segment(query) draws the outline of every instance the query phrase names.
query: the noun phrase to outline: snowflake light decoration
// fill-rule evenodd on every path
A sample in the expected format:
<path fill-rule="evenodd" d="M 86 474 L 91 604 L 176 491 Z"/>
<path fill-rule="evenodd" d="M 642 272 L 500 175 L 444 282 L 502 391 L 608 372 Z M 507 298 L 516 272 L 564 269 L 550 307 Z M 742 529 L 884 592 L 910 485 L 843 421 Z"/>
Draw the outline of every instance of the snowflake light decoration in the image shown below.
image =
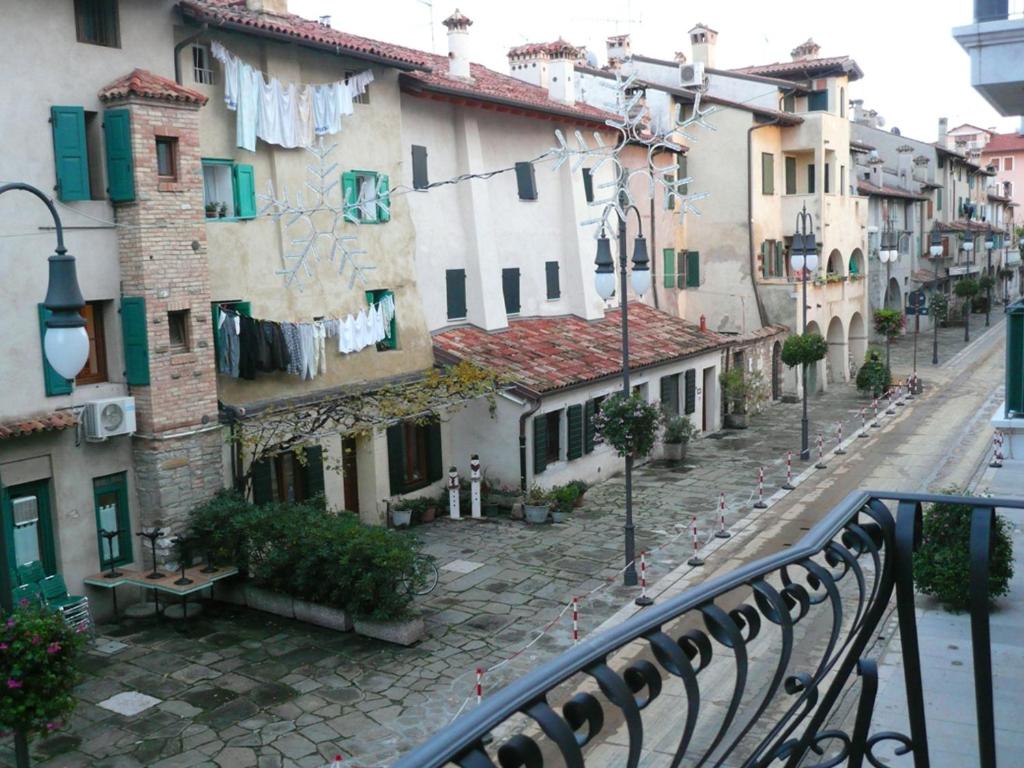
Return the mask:
<path fill-rule="evenodd" d="M 598 184 L 597 189 L 611 189 L 610 196 L 592 201 L 589 205 L 601 208 L 601 215 L 581 224 L 608 226 L 607 217 L 613 210 L 622 222 L 626 220 L 626 211 L 636 203 L 629 187 L 632 180 L 639 177 L 647 180 L 648 193 L 651 197 L 659 186 L 680 201 L 680 220 L 688 213 L 701 215 L 694 203 L 707 197 L 707 192 L 684 193 L 684 189 L 695 180 L 691 177 L 675 178 L 676 164 L 659 165 L 655 156 L 662 151 L 680 152 L 684 148 L 671 138 L 677 133 L 691 142 L 698 139 L 686 130 L 695 127 L 716 130 L 705 118 L 717 110 L 714 105 L 701 109 L 702 90 L 694 91 L 693 112 L 683 120 L 681 105 L 677 104 L 668 130 L 657 130 L 650 119 L 650 109 L 640 103 L 643 96 L 642 88 L 635 86 L 636 74 L 624 76 L 617 72 L 614 83 L 602 82 L 604 86 L 615 90 L 618 119 L 609 119 L 606 124 L 620 133 L 620 140 L 613 145 L 606 144 L 599 131 L 593 133 L 593 146 L 589 145 L 581 130 L 575 131 L 576 147 L 572 147 L 561 130 L 554 131 L 559 144 L 547 154 L 555 159 L 551 170 L 556 170 L 571 160 L 574 173 L 586 164 L 595 176 L 603 166 L 611 166 L 614 180 Z M 646 165 L 638 168 L 627 168 L 621 156 L 622 151 L 629 145 L 646 147 Z"/>
<path fill-rule="evenodd" d="M 321 138 L 317 144 L 307 149 L 317 162 L 306 167 L 312 180 L 304 182 L 311 199 L 307 202 L 301 188 L 291 200 L 286 187 L 282 185 L 280 197 L 276 194 L 272 180 L 268 180 L 266 193 L 256 196 L 265 204 L 258 213 L 269 216 L 283 225 L 286 233 L 293 232 L 290 247 L 282 256 L 283 266 L 275 273 L 284 277 L 285 287 L 303 289 L 303 278 L 314 279 L 313 262 L 329 261 L 336 264 L 339 276 L 349 272 L 348 289 L 353 288 L 357 279 L 363 286 L 367 284 L 366 273 L 376 267 L 361 262 L 359 258 L 368 252 L 358 246 L 358 239 L 355 235 L 342 233 L 344 223 L 359 223 L 346 218 L 346 211 L 361 205 L 377 205 L 376 201 L 389 193 L 380 181 L 374 200 L 353 204 L 346 204 L 337 173 L 338 164 L 329 162 L 328 157 L 337 145 L 325 146 Z"/>

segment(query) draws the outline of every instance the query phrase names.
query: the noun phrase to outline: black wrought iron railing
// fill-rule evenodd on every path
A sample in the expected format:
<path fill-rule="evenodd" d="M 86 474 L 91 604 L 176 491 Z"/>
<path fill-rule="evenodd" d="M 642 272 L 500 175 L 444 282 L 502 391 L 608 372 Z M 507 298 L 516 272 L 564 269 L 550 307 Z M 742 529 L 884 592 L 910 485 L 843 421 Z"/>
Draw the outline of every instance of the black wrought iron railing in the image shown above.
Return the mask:
<path fill-rule="evenodd" d="M 614 628 L 598 634 L 505 687 L 399 760 L 395 768 L 495 768 L 569 767 L 654 764 L 676 766 L 880 766 L 885 756 L 901 755 L 917 768 L 930 766 L 921 656 L 914 602 L 913 559 L 921 537 L 922 505 L 938 500 L 972 507 L 970 540 L 970 619 L 979 766 L 995 768 L 996 754 L 988 585 L 996 507 L 1024 508 L 1024 500 L 865 492 L 850 495 L 791 547 L 659 603 Z M 895 622 L 898 626 L 905 718 L 894 731 L 874 710 L 879 687 L 876 641 Z"/>

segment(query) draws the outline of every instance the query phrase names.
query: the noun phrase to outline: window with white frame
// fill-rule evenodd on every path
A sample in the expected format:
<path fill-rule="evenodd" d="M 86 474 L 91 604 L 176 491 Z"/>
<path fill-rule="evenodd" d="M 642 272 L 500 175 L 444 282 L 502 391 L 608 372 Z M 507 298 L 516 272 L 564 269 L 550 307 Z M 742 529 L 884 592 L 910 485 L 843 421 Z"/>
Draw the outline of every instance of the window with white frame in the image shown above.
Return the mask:
<path fill-rule="evenodd" d="M 212 66 L 210 50 L 207 46 L 200 44 L 194 44 L 192 47 L 193 69 L 193 78 L 195 83 L 209 85 L 215 84 L 214 73 Z"/>
<path fill-rule="evenodd" d="M 233 218 L 235 214 L 235 199 L 232 166 L 226 163 L 220 163 L 212 164 L 204 163 L 202 167 L 204 187 L 204 201 L 207 211 L 207 218 Z"/>

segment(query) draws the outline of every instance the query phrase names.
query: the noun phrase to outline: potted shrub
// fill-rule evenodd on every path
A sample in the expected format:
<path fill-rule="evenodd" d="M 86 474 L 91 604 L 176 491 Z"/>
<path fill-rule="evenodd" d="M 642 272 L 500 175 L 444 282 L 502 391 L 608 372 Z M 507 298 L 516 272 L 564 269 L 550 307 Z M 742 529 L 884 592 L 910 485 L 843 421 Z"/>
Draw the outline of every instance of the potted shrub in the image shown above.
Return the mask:
<path fill-rule="evenodd" d="M 874 349 L 869 349 L 865 356 L 865 362 L 857 372 L 856 385 L 859 390 L 866 393 L 875 398 L 881 397 L 891 384 L 891 375 L 889 370 L 885 365 L 878 350 Z"/>
<path fill-rule="evenodd" d="M 553 487 L 551 491 L 551 498 L 552 502 L 551 511 L 552 521 L 556 523 L 564 522 L 572 512 L 579 494 L 576 486 L 570 483 L 565 485 Z"/>
<path fill-rule="evenodd" d="M 74 711 L 76 704 L 74 688 L 78 680 L 75 660 L 85 639 L 83 626 L 77 629 L 66 624 L 59 611 L 49 610 L 23 599 L 10 614 L 0 613 L 0 677 L 3 693 L 0 697 L 0 732 L 17 731 L 28 737 L 36 734 L 46 736 L 61 727 Z"/>
<path fill-rule="evenodd" d="M 923 513 L 920 547 L 914 555 L 913 570 L 914 581 L 919 591 L 935 597 L 951 612 L 965 611 L 970 607 L 969 582 L 969 546 L 972 511 L 972 506 L 944 503 L 932 504 Z M 989 567 L 989 593 L 992 598 L 1008 594 L 1013 570 L 1013 555 L 1009 522 L 1004 518 L 997 515 L 992 533 L 992 549 Z M 943 494 L 959 494 L 958 489 L 944 489 Z"/>
<path fill-rule="evenodd" d="M 220 202 L 218 208 L 218 214 L 219 218 L 225 218 L 227 215 L 227 206 L 226 202 Z"/>
<path fill-rule="evenodd" d="M 524 508 L 525 518 L 528 523 L 535 524 L 543 523 L 547 522 L 550 513 L 551 499 L 549 492 L 535 484 L 530 489 L 526 496 L 524 503 Z"/>
<path fill-rule="evenodd" d="M 826 356 L 828 349 L 827 341 L 819 333 L 806 333 L 802 334 L 789 336 L 784 343 L 781 352 L 781 360 L 788 367 L 792 368 L 798 365 L 808 366 L 816 364 Z"/>
<path fill-rule="evenodd" d="M 568 484 L 576 489 L 576 499 L 573 507 L 578 508 L 582 507 L 584 496 L 589 486 L 584 480 L 571 480 Z"/>
<path fill-rule="evenodd" d="M 395 528 L 406 528 L 410 527 L 413 513 L 417 508 L 419 500 L 407 499 L 403 498 L 396 501 L 391 509 L 391 515 L 392 523 Z"/>
<path fill-rule="evenodd" d="M 725 415 L 725 427 L 732 429 L 745 429 L 749 427 L 748 398 L 751 393 L 750 382 L 743 369 L 738 367 L 734 367 L 720 375 L 720 382 L 722 386 L 724 397 L 730 408 Z"/>
<path fill-rule="evenodd" d="M 929 296 L 928 303 L 929 311 L 932 317 L 933 322 L 939 322 L 942 327 L 947 327 L 947 323 L 949 312 L 949 301 L 946 293 L 934 292 Z"/>
<path fill-rule="evenodd" d="M 660 410 L 638 393 L 625 396 L 620 391 L 606 398 L 601 404 L 600 410 L 595 419 L 595 428 L 598 434 L 623 457 L 641 458 L 649 454 L 655 443 L 662 418 Z"/>
<path fill-rule="evenodd" d="M 667 414 L 665 418 L 664 428 L 662 437 L 663 443 L 664 459 L 671 461 L 682 461 L 685 457 L 687 445 L 697 431 L 691 420 L 687 417 Z"/>
<path fill-rule="evenodd" d="M 218 218 L 219 204 L 215 202 L 210 202 L 205 205 L 206 218 Z"/>

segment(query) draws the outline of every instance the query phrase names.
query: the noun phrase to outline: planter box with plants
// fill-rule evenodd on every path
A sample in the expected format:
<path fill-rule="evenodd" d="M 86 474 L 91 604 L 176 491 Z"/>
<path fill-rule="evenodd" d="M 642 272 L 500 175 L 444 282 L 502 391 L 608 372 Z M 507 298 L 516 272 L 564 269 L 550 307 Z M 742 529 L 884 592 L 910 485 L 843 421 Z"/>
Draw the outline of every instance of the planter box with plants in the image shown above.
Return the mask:
<path fill-rule="evenodd" d="M 538 485 L 534 485 L 530 489 L 525 498 L 524 503 L 524 513 L 526 522 L 532 524 L 539 524 L 546 523 L 549 517 L 552 501 L 550 492 L 545 490 Z"/>
<path fill-rule="evenodd" d="M 553 487 L 549 494 L 551 501 L 551 516 L 554 523 L 565 522 L 582 497 L 580 486 L 586 487 L 582 481 L 573 481 L 567 484 Z"/>
<path fill-rule="evenodd" d="M 690 419 L 683 416 L 666 414 L 664 422 L 664 428 L 662 436 L 664 458 L 669 461 L 681 461 L 685 458 L 687 445 L 697 431 Z"/>
<path fill-rule="evenodd" d="M 234 492 L 224 492 L 192 510 L 190 535 L 196 538 L 196 548 L 215 562 L 234 565 L 249 578 L 241 589 L 222 590 L 222 596 L 230 602 L 342 631 L 372 621 L 366 635 L 383 639 L 379 625 L 393 627 L 393 636 L 413 643 L 422 636 L 423 620 L 412 611 L 412 598 L 402 578 L 413 571 L 418 545 L 409 535 L 378 527 L 364 526 L 352 512 L 333 513 L 326 510 L 322 497 L 305 503 L 284 503 L 252 506 Z"/>
<path fill-rule="evenodd" d="M 729 410 L 725 415 L 725 427 L 733 429 L 746 429 L 749 425 L 749 414 L 759 412 L 767 398 L 766 386 L 760 371 L 747 372 L 739 367 L 733 367 L 719 376 L 726 402 L 730 405 Z"/>

